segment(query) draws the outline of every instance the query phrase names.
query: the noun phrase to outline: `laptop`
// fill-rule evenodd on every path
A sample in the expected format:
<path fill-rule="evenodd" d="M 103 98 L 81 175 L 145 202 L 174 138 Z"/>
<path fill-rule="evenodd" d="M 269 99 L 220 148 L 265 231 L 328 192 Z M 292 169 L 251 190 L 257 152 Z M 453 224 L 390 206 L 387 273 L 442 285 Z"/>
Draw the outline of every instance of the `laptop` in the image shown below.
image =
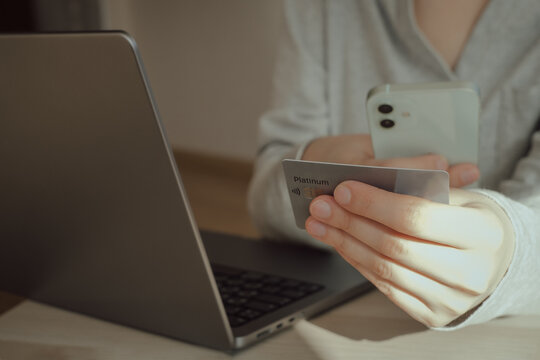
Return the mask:
<path fill-rule="evenodd" d="M 336 253 L 289 244 L 254 240 L 218 233 L 199 231 L 192 213 L 134 41 L 124 32 L 100 32 L 96 33 L 72 33 L 0 35 L 0 192 L 0 289 L 55 306 L 195 344 L 223 350 L 241 349 L 296 324 L 299 319 L 311 317 L 370 289 L 369 283 Z"/>

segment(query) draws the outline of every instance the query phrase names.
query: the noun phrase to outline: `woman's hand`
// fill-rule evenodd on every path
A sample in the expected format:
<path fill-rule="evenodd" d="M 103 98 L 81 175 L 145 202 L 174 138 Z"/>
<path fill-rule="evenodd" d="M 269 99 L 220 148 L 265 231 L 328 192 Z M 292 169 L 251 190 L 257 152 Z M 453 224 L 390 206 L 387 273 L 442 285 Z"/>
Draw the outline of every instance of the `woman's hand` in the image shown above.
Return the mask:
<path fill-rule="evenodd" d="M 508 268 L 513 254 L 514 240 L 509 219 L 499 207 L 485 196 L 460 189 L 451 189 L 451 205 L 440 204 L 416 197 L 392 193 L 355 181 L 345 181 L 336 188 L 333 196 L 320 196 L 313 200 L 310 206 L 311 215 L 306 222 L 306 229 L 313 237 L 332 246 L 351 264 L 395 303 L 414 318 L 428 326 L 439 327 L 446 325 L 483 301 L 493 292 Z"/>
<path fill-rule="evenodd" d="M 374 159 L 371 140 L 370 136 L 366 134 L 347 135 L 331 136 L 319 138 L 310 143 L 304 152 L 302 160 L 329 162 L 350 164 L 423 169 L 444 170 L 450 173 L 450 187 L 461 187 L 473 183 L 478 179 L 480 174 L 476 165 L 466 163 L 449 166 L 445 158 L 439 155 L 433 154 L 410 158 L 378 159 Z"/>

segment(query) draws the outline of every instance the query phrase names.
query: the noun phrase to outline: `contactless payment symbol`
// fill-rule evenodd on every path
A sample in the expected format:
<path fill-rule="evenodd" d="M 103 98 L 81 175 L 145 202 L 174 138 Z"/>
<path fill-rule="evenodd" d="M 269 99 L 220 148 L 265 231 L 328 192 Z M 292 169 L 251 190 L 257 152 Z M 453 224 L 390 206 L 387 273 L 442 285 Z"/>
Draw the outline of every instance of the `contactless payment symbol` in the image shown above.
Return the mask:
<path fill-rule="evenodd" d="M 292 192 L 293 193 L 299 196 L 300 196 L 301 192 L 299 188 L 295 188 L 291 190 Z"/>

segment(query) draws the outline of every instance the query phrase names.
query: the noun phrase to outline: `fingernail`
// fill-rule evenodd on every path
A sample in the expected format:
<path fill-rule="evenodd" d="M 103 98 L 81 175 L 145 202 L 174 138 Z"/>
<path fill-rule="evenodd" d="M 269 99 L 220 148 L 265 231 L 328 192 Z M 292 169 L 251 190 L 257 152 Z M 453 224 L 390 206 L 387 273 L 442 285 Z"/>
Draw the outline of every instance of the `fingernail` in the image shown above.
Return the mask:
<path fill-rule="evenodd" d="M 463 171 L 460 175 L 461 180 L 465 183 L 468 184 L 469 184 L 473 182 L 477 179 L 479 175 L 477 170 L 475 169 L 470 169 Z"/>
<path fill-rule="evenodd" d="M 315 220 L 310 220 L 306 226 L 306 230 L 312 235 L 317 237 L 321 237 L 325 235 L 326 233 L 326 226 L 323 224 Z"/>
<path fill-rule="evenodd" d="M 346 185 L 340 185 L 335 189 L 334 193 L 334 197 L 336 201 L 340 204 L 346 205 L 350 203 L 352 195 L 351 196 L 351 192 Z"/>
<path fill-rule="evenodd" d="M 331 215 L 331 210 L 330 206 L 326 201 L 322 200 L 316 200 L 311 206 L 311 214 L 316 217 L 321 218 L 329 218 Z"/>

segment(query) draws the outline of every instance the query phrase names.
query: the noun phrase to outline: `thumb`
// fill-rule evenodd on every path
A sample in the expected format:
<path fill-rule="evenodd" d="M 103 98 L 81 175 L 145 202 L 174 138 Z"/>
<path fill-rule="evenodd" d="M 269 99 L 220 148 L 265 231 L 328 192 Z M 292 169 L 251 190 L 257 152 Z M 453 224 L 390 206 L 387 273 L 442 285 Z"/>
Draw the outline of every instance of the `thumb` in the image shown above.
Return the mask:
<path fill-rule="evenodd" d="M 451 166 L 448 170 L 450 181 L 450 187 L 455 187 L 459 188 L 473 183 L 478 180 L 480 176 L 480 172 L 478 168 L 475 164 L 469 163 L 461 163 Z"/>

